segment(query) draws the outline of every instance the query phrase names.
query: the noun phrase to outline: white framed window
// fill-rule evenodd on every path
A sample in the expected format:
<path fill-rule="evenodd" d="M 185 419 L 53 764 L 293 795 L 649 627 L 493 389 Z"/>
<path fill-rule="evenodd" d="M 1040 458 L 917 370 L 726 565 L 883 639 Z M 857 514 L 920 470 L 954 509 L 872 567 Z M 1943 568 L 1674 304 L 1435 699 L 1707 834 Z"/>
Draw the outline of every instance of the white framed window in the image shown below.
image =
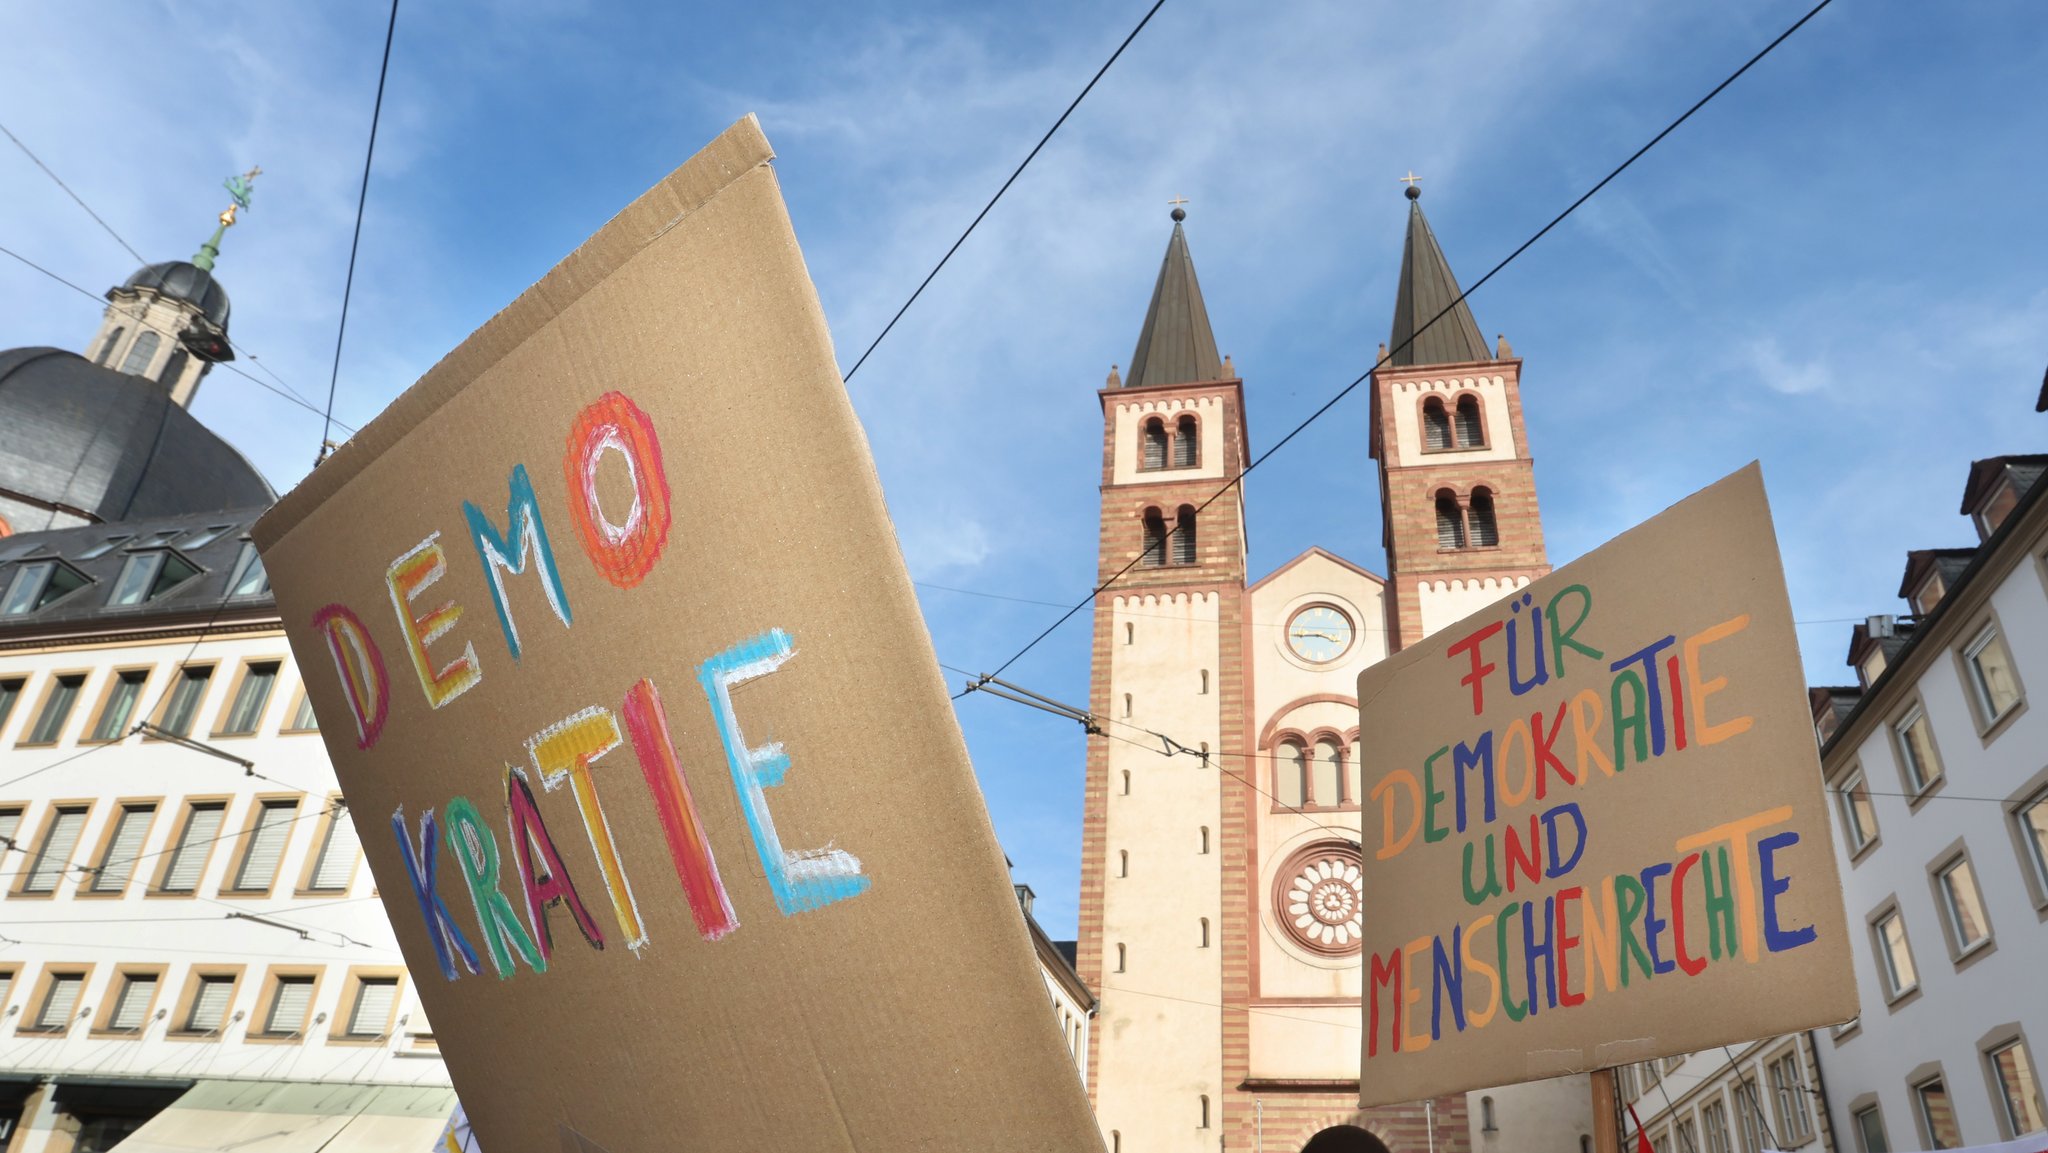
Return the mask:
<path fill-rule="evenodd" d="M 86 974 L 74 972 L 60 972 L 51 974 L 41 1003 L 37 1009 L 33 1028 L 43 1031 L 60 1032 L 68 1028 L 85 983 Z"/>
<path fill-rule="evenodd" d="M 62 736 L 84 686 L 86 675 L 82 673 L 57 676 L 49 689 L 35 723 L 23 743 L 34 745 L 56 743 Z"/>
<path fill-rule="evenodd" d="M 1924 792 L 1943 776 L 1942 764 L 1934 742 L 1931 726 L 1922 707 L 1916 703 L 1893 725 L 1896 748 L 1909 792 L 1917 794 Z"/>
<path fill-rule="evenodd" d="M 90 739 L 96 741 L 116 741 L 128 734 L 129 725 L 148 679 L 150 669 L 128 669 L 118 671 L 113 682 L 109 687 L 98 718 L 92 728 Z"/>
<path fill-rule="evenodd" d="M 211 681 L 213 666 L 191 666 L 180 670 L 157 722 L 157 726 L 176 736 L 189 736 Z"/>
<path fill-rule="evenodd" d="M 28 894 L 48 894 L 54 891 L 68 869 L 90 811 L 89 805 L 59 807 L 51 819 L 21 884 L 20 892 Z"/>
<path fill-rule="evenodd" d="M 1705 1143 L 1705 1153 L 1733 1153 L 1726 1104 L 1717 1094 L 1715 1099 L 1703 1106 L 1700 1112 L 1700 1124 Z"/>
<path fill-rule="evenodd" d="M 1880 971 L 1885 981 L 1888 998 L 1895 999 L 1917 987 L 1917 974 L 1906 933 L 1904 921 L 1898 909 L 1894 907 L 1885 912 L 1872 923 Z"/>
<path fill-rule="evenodd" d="M 1955 952 L 1959 956 L 1969 952 L 1990 940 L 1990 930 L 1972 866 L 1967 856 L 1958 856 L 1937 871 L 1937 884 Z"/>
<path fill-rule="evenodd" d="M 1744 1077 L 1737 1080 L 1733 1105 L 1738 1121 L 1738 1131 L 1742 1141 L 1741 1153 L 1761 1153 L 1764 1148 L 1764 1140 L 1761 1122 L 1761 1101 L 1754 1079 Z"/>
<path fill-rule="evenodd" d="M 266 800 L 258 807 L 247 835 L 245 848 L 231 887 L 236 892 L 269 892 L 274 885 L 279 865 L 290 838 L 298 807 L 296 799 L 286 800 Z"/>
<path fill-rule="evenodd" d="M 106 1023 L 107 1031 L 131 1034 L 140 1032 L 146 1023 L 157 992 L 160 979 L 158 974 L 151 972 L 135 972 L 122 975 L 120 988 Z"/>
<path fill-rule="evenodd" d="M 1987 624 L 1963 649 L 1964 663 L 1972 699 L 1980 723 L 1988 728 L 2006 715 L 2024 699 L 2009 649 L 1995 624 Z"/>
<path fill-rule="evenodd" d="M 218 1033 L 226 1023 L 227 1013 L 232 1001 L 237 979 L 230 975 L 200 975 L 182 1026 L 182 1032 L 208 1034 Z"/>
<path fill-rule="evenodd" d="M 296 1036 L 303 1033 L 312 1003 L 315 987 L 315 978 L 308 975 L 281 975 L 275 978 L 269 1010 L 265 1016 L 262 1032 L 270 1036 Z"/>
<path fill-rule="evenodd" d="M 219 735 L 246 735 L 255 733 L 259 727 L 278 674 L 281 664 L 275 660 L 249 663 L 243 673 Z"/>
<path fill-rule="evenodd" d="M 169 893 L 194 893 L 210 857 L 213 844 L 218 840 L 226 809 L 225 801 L 191 802 L 173 849 L 166 862 L 158 891 Z"/>
<path fill-rule="evenodd" d="M 1838 808 L 1847 841 L 1852 855 L 1858 853 L 1877 836 L 1877 826 L 1873 803 L 1863 772 L 1859 767 L 1851 772 L 1836 791 Z"/>
<path fill-rule="evenodd" d="M 325 823 L 324 835 L 310 879 L 309 889 L 322 892 L 341 892 L 348 888 L 353 878 L 359 853 L 357 833 L 348 810 L 337 799 L 334 803 L 334 810 Z"/>
<path fill-rule="evenodd" d="M 2023 1040 L 2015 1039 L 1986 1053 L 1999 1099 L 2006 1137 L 2015 1138 L 2048 1129 L 2048 1105 L 2044 1105 L 2042 1083 Z"/>
<path fill-rule="evenodd" d="M 1802 1144 L 1813 1136 L 1813 1125 L 1797 1049 L 1769 1062 L 1767 1071 L 1778 1121 L 1777 1135 L 1783 1145 Z"/>
<path fill-rule="evenodd" d="M 146 837 L 155 816 L 157 804 L 153 801 L 124 803 L 115 821 L 115 828 L 106 843 L 106 848 L 93 873 L 89 888 L 93 893 L 119 893 L 125 889 L 132 875 L 134 864 L 141 854 Z"/>
<path fill-rule="evenodd" d="M 387 1032 L 399 985 L 397 977 L 364 977 L 357 984 L 356 995 L 347 1020 L 346 1036 L 353 1038 L 381 1037 Z"/>

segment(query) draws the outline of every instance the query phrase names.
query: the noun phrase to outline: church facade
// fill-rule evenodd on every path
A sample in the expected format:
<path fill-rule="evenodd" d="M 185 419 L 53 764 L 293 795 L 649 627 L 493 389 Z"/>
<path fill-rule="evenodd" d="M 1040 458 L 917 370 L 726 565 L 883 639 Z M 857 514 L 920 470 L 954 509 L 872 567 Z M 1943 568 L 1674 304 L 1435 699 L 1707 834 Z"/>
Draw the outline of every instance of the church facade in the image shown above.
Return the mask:
<path fill-rule="evenodd" d="M 1113 371 L 1100 397 L 1104 422 L 1098 581 L 1115 583 L 1095 604 L 1090 707 L 1104 730 L 1088 737 L 1078 967 L 1100 1002 L 1087 1047 L 1087 1081 L 1109 1153 L 1210 1149 L 1484 1153 L 1511 1137 L 1516 1150 L 1573 1153 L 1591 1131 L 1588 1087 L 1581 1078 L 1359 1112 L 1361 923 L 1373 914 L 1360 881 L 1361 758 L 1371 755 L 1372 734 L 1360 734 L 1354 682 L 1362 669 L 1549 571 L 1520 400 L 1520 360 L 1482 340 L 1413 190 L 1388 361 L 1371 378 L 1369 453 L 1378 462 L 1389 573 L 1383 577 L 1316 547 L 1254 581 L 1247 570 L 1241 474 L 1249 462 L 1243 382 L 1217 348 L 1178 211 L 1128 375 Z"/>

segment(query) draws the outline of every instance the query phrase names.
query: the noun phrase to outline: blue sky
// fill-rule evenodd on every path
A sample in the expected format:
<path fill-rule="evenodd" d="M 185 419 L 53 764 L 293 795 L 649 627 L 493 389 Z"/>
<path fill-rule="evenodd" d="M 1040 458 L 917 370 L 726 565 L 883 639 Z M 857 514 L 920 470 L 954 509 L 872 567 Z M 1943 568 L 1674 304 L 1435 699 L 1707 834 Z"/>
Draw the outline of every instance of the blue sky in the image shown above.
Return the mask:
<path fill-rule="evenodd" d="M 1167 197 L 1190 197 L 1188 234 L 1219 341 L 1245 378 L 1252 447 L 1263 449 L 1365 367 L 1388 330 L 1405 208 L 1396 178 L 1412 168 L 1452 265 L 1468 284 L 1802 12 L 1806 3 L 1248 4 L 1171 0 L 852 384 L 913 573 L 921 582 L 1069 604 L 1093 583 L 1102 377 L 1129 357 L 1167 234 Z M 1968 460 L 2041 445 L 2032 402 L 2048 357 L 2048 233 L 2041 221 L 2048 114 L 2048 7 L 2029 0 L 1840 0 L 1471 301 L 1484 333 L 1505 333 L 1524 360 L 1524 399 L 1552 561 L 1561 564 L 1753 457 L 1765 465 L 1811 682 L 1840 682 L 1849 618 L 1891 610 L 1905 549 L 1973 540 L 1955 509 Z M 1142 12 L 1144 3 L 692 6 L 412 1 L 401 12 L 335 411 L 359 425 L 604 221 L 742 113 L 759 113 L 843 362 L 851 361 Z M 378 4 L 73 3 L 0 8 L 0 118 L 150 259 L 186 258 L 210 230 L 224 175 L 261 163 L 255 208 L 223 246 L 235 337 L 306 396 L 324 396 L 385 14 Z M 999 833 L 1055 934 L 1072 932 L 1077 892 L 1082 737 L 1075 725 L 985 697 L 958 707 Z M 1361 390 L 1249 479 L 1251 569 L 1256 578 L 1313 543 L 1382 571 Z M 10 146 L 0 149 L 0 242 L 95 291 L 126 276 L 134 262 Z M 194 408 L 286 489 L 311 465 L 320 419 L 226 373 L 213 374 Z M 1057 608 L 921 588 L 940 660 L 991 668 L 1057 615 Z M 0 345 L 84 345 L 98 308 L 11 261 L 0 261 Z M 1011 670 L 1013 679 L 1076 704 L 1088 697 L 1085 614 Z"/>

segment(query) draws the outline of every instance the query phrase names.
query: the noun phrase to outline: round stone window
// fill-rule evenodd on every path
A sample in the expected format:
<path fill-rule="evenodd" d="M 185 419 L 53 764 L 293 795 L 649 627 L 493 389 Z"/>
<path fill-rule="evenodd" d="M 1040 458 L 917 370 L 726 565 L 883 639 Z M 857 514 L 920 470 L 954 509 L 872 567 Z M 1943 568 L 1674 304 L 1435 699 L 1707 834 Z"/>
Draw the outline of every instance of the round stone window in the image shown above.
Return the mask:
<path fill-rule="evenodd" d="M 1357 850 L 1340 842 L 1325 842 L 1306 847 L 1292 855 L 1277 876 L 1273 900 L 1277 920 L 1295 944 L 1323 955 L 1349 955 L 1360 951 L 1362 935 L 1362 878 Z"/>

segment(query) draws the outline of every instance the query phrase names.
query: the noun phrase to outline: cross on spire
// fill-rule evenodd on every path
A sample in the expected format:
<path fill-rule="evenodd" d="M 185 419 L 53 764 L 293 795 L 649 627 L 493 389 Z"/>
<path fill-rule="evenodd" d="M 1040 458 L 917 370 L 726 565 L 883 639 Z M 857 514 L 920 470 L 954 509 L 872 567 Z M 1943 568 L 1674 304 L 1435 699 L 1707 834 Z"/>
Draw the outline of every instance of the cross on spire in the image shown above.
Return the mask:
<path fill-rule="evenodd" d="M 1415 176 L 1410 168 L 1407 175 L 1398 180 L 1411 187 L 1419 183 L 1422 178 Z"/>

